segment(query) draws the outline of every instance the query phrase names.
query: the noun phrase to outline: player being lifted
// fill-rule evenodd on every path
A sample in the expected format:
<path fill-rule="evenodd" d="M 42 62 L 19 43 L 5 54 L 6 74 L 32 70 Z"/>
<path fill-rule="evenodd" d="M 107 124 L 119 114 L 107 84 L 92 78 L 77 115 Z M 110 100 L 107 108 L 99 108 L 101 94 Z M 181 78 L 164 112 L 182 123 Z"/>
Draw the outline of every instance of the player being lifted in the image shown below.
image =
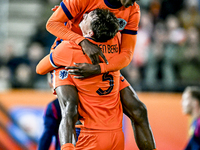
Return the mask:
<path fill-rule="evenodd" d="M 137 36 L 138 25 L 140 17 L 140 10 L 138 4 L 133 0 L 72 0 L 74 1 L 67 0 L 63 0 L 59 8 L 53 14 L 49 19 L 47 23 L 47 30 L 51 33 L 63 40 L 69 40 L 73 41 L 81 46 L 83 51 L 88 55 L 94 65 L 88 64 L 87 63 L 81 64 L 77 64 L 74 70 L 70 71 L 71 74 L 78 75 L 78 78 L 87 77 L 95 74 L 104 73 L 109 71 L 113 71 L 121 69 L 129 64 L 132 58 L 136 42 Z M 100 48 L 90 42 L 82 36 L 80 29 L 78 25 L 80 22 L 84 13 L 89 12 L 96 8 L 104 8 L 108 9 L 116 15 L 120 23 L 120 30 L 122 34 L 121 40 L 120 51 L 120 55 L 116 56 L 109 60 L 109 64 L 103 63 L 97 66 L 99 55 L 107 62 L 106 58 L 103 55 Z M 137 95 L 133 89 L 129 85 L 121 81 L 120 84 L 120 94 L 124 112 L 131 120 L 133 125 L 135 136 L 136 141 L 138 146 L 141 150 L 153 149 L 155 148 L 155 144 L 152 132 L 148 121 L 147 112 L 145 105 L 140 101 Z M 68 90 L 69 86 L 66 85 L 59 89 L 64 93 L 65 99 L 70 99 L 74 96 L 70 93 L 76 93 Z M 63 24 L 67 22 L 66 26 Z M 59 43 L 59 40 L 56 42 Z M 56 45 L 55 43 L 53 47 Z"/>

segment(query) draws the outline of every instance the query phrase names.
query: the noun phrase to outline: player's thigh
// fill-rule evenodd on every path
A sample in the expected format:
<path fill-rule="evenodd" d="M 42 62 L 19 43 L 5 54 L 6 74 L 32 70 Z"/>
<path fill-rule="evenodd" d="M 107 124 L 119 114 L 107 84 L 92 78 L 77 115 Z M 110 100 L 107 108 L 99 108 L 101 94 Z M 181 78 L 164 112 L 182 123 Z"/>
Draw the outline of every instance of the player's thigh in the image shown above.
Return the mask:
<path fill-rule="evenodd" d="M 130 85 L 127 81 L 128 80 L 124 79 L 120 81 L 120 96 L 123 108 L 123 112 L 129 117 L 134 117 L 134 114 L 135 116 L 137 111 L 137 114 L 144 110 L 145 110 L 145 106 L 140 100 L 138 97 L 137 93 L 135 91 Z"/>
<path fill-rule="evenodd" d="M 77 105 L 78 101 L 78 93 L 76 88 L 72 80 L 70 75 L 69 75 L 67 70 L 64 67 L 56 69 L 51 72 L 52 80 L 52 84 L 55 92 L 53 93 L 57 94 L 58 99 L 62 110 L 66 108 L 67 103 L 69 103 L 73 105 Z"/>
<path fill-rule="evenodd" d="M 64 110 L 66 108 L 67 104 L 78 105 L 78 93 L 76 87 L 72 85 L 63 85 L 59 86 L 55 89 L 56 91 L 59 102 L 60 105 L 62 110 Z"/>
<path fill-rule="evenodd" d="M 51 74 L 51 80 L 53 88 L 55 89 L 59 86 L 64 85 L 74 85 L 73 81 L 72 81 L 71 77 L 68 72 L 64 67 L 60 67 L 62 68 L 58 68 L 52 71 Z"/>

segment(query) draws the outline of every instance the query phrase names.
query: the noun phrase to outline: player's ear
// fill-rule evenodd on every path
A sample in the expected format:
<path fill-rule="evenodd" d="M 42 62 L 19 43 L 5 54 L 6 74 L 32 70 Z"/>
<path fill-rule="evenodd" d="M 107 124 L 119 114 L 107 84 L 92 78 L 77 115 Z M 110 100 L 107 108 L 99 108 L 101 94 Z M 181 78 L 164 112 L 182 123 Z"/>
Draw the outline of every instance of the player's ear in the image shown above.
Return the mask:
<path fill-rule="evenodd" d="M 91 37 L 95 34 L 94 33 L 91 29 L 89 32 L 89 36 Z"/>

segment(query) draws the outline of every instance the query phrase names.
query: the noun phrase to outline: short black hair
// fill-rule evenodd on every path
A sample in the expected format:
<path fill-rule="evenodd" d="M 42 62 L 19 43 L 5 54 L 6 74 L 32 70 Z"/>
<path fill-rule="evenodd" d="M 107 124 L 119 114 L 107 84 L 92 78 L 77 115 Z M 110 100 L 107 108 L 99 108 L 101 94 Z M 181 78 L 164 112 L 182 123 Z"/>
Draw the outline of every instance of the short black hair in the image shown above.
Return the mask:
<path fill-rule="evenodd" d="M 91 24 L 91 28 L 94 33 L 93 37 L 95 40 L 96 41 L 101 42 L 105 42 L 111 39 L 115 36 L 118 31 L 119 27 L 119 23 L 117 17 L 111 12 L 107 9 L 98 9 L 100 8 L 93 10 L 92 15 L 96 15 L 96 17 L 92 20 Z"/>

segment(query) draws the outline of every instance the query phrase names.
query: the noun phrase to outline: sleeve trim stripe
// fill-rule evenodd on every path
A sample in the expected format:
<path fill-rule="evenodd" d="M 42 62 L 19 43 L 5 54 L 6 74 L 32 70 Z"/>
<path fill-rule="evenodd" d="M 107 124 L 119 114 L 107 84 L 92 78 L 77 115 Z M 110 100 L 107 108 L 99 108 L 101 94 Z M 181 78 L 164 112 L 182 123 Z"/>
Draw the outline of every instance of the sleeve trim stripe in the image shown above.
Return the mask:
<path fill-rule="evenodd" d="M 52 49 L 54 49 L 64 40 L 61 39 L 56 41 L 56 46 Z"/>
<path fill-rule="evenodd" d="M 58 66 L 56 66 L 53 60 L 53 56 L 51 55 L 54 53 L 51 53 L 50 56 L 50 61 L 51 65 L 55 68 L 58 68 Z"/>
<path fill-rule="evenodd" d="M 72 15 L 71 14 L 63 2 L 61 2 L 61 6 L 64 12 L 68 18 L 69 20 L 73 19 Z"/>
<path fill-rule="evenodd" d="M 124 29 L 124 30 L 120 32 L 122 33 L 135 35 L 137 34 L 137 31 L 130 30 Z"/>

